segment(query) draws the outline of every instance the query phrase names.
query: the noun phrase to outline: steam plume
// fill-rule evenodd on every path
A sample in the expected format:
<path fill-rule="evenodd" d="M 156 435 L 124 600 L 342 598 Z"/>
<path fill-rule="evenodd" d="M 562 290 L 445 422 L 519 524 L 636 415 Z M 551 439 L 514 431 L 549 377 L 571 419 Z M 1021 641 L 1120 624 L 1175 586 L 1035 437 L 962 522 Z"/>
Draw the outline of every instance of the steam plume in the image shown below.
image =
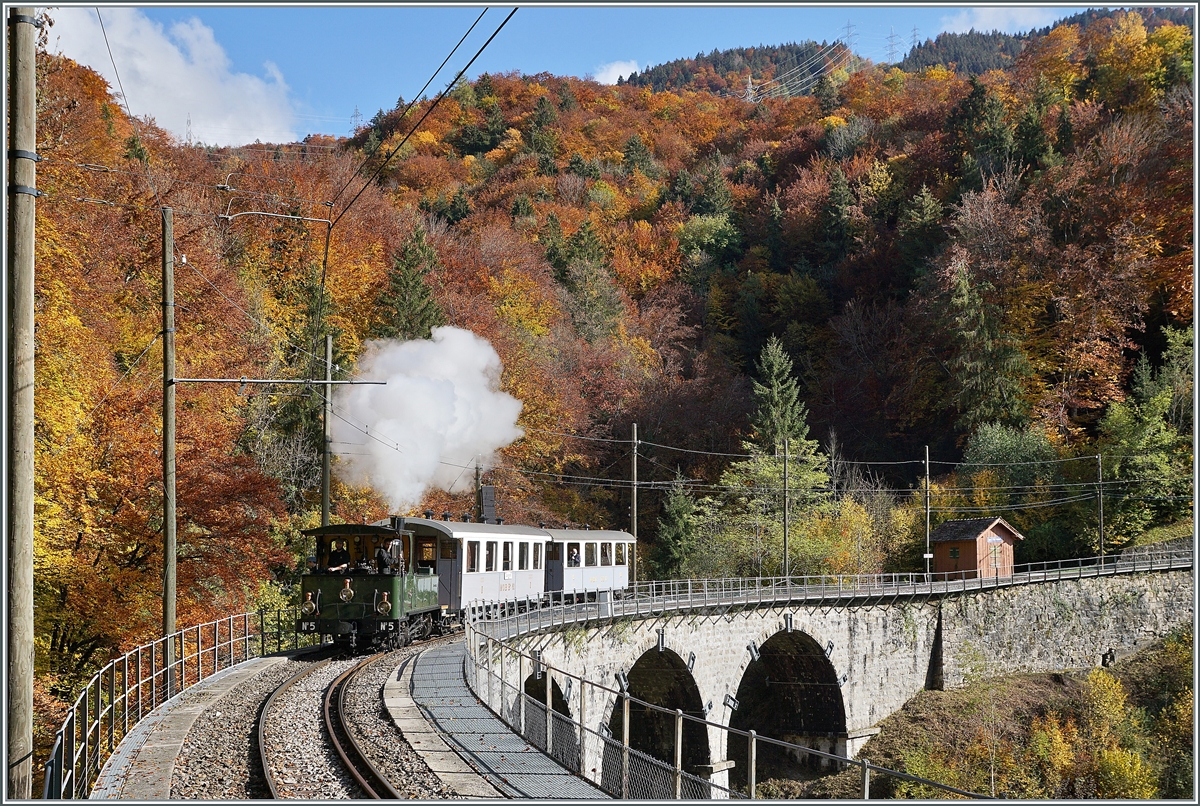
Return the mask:
<path fill-rule="evenodd" d="M 464 492 L 474 484 L 473 464 L 479 455 L 486 470 L 495 452 L 524 434 L 516 424 L 523 403 L 498 389 L 502 367 L 498 354 L 486 340 L 466 330 L 448 326 L 433 328 L 431 340 L 367 342 L 357 367 L 360 379 L 387 380 L 387 385 L 343 385 L 335 391 L 331 433 L 337 450 L 351 455 L 342 455 L 338 475 L 350 484 L 369 484 L 400 513 L 416 505 L 431 486 L 450 492 Z"/>

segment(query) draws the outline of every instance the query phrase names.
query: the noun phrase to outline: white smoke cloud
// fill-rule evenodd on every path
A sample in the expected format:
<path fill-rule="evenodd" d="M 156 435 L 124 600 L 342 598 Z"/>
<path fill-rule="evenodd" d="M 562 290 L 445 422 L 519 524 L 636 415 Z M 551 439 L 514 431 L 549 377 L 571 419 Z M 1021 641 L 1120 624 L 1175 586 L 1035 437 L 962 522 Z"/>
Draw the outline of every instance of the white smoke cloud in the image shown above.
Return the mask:
<path fill-rule="evenodd" d="M 258 139 L 264 142 L 291 142 L 297 139 L 296 117 L 283 76 L 273 63 L 263 63 L 265 78 L 234 72 L 224 48 L 216 41 L 213 30 L 195 18 L 172 25 L 168 31 L 135 8 L 103 8 L 104 31 L 94 8 L 60 7 L 50 11 L 53 20 L 48 47 L 100 73 L 118 97 L 122 84 L 128 96 L 129 111 L 138 118 L 149 116 L 181 140 L 186 136 L 190 114 L 194 139 L 214 145 L 242 145 Z M 111 59 L 103 34 L 111 45 Z M 120 78 L 113 72 L 115 60 Z"/>
<path fill-rule="evenodd" d="M 615 85 L 619 78 L 626 78 L 631 74 L 638 71 L 638 63 L 634 60 L 617 61 L 602 65 L 596 69 L 595 78 L 598 83 L 608 85 Z"/>
<path fill-rule="evenodd" d="M 369 484 L 400 513 L 417 504 L 426 490 L 433 487 L 450 492 L 464 492 L 474 484 L 473 464 L 478 455 L 485 469 L 492 463 L 494 453 L 525 433 L 515 424 L 524 404 L 498 389 L 502 367 L 498 354 L 486 340 L 464 329 L 442 326 L 432 330 L 432 340 L 366 342 L 356 373 L 364 380 L 387 380 L 387 385 L 342 385 L 334 393 L 335 416 L 331 424 L 332 439 L 350 455 L 342 456 L 338 476 L 351 484 Z"/>

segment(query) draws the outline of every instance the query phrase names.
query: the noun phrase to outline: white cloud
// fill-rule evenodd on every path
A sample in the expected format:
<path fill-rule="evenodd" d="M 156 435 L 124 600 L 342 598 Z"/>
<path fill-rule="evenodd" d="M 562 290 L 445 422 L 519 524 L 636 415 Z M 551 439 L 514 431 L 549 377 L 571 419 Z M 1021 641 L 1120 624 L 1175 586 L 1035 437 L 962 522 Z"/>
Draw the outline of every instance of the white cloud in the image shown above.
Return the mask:
<path fill-rule="evenodd" d="M 276 65 L 264 64 L 265 78 L 232 71 L 229 59 L 210 28 L 195 18 L 172 25 L 169 32 L 136 9 L 107 7 L 101 10 L 112 55 L 111 60 L 95 9 L 62 6 L 50 12 L 55 24 L 50 30 L 49 48 L 97 71 L 107 80 L 116 96 L 120 91 L 112 60 L 116 63 L 131 113 L 139 118 L 147 116 L 182 140 L 186 136 L 189 113 L 193 139 L 216 145 L 241 145 L 258 139 L 264 142 L 292 142 L 298 137 L 288 88 Z"/>
<path fill-rule="evenodd" d="M 1061 16 L 1061 9 L 1029 7 L 981 7 L 965 10 L 954 16 L 942 17 L 941 22 L 943 30 L 953 33 L 963 33 L 973 29 L 979 32 L 989 32 L 996 30 L 1012 34 L 1025 32 L 1033 28 L 1043 27 L 1052 23 Z"/>
<path fill-rule="evenodd" d="M 637 62 L 633 60 L 627 61 L 617 61 L 599 66 L 595 75 L 595 80 L 600 83 L 610 85 L 615 84 L 619 78 L 627 78 L 631 73 L 639 71 Z"/>

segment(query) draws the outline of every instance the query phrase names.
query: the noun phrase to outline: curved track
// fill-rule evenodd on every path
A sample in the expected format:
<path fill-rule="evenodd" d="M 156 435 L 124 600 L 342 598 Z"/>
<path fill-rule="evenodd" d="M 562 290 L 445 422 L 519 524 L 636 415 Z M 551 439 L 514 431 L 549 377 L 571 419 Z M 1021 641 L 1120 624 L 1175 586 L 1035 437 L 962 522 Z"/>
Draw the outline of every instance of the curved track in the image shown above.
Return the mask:
<path fill-rule="evenodd" d="M 368 798 L 379 799 L 399 799 L 403 797 L 388 781 L 382 772 L 372 764 L 355 739 L 353 731 L 348 729 L 348 724 L 343 706 L 344 695 L 358 675 L 373 662 L 380 661 L 379 657 L 370 657 L 339 675 L 327 689 L 323 699 L 323 716 L 328 736 L 334 750 L 346 769 L 359 785 Z"/>

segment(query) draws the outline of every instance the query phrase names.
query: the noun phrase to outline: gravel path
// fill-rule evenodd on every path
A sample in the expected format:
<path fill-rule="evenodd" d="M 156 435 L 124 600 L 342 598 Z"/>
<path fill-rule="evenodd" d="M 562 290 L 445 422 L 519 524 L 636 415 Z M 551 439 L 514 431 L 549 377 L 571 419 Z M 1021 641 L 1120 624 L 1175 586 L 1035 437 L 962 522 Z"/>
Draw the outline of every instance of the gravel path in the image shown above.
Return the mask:
<path fill-rule="evenodd" d="M 390 653 L 361 672 L 347 693 L 344 706 L 348 725 L 355 733 L 355 740 L 374 766 L 380 770 L 400 795 L 412 798 L 430 799 L 448 799 L 459 797 L 450 789 L 445 787 L 403 737 L 392 721 L 383 704 L 382 689 L 388 678 L 405 659 L 413 656 L 420 650 L 429 648 L 435 642 L 427 642 L 413 647 Z"/>

